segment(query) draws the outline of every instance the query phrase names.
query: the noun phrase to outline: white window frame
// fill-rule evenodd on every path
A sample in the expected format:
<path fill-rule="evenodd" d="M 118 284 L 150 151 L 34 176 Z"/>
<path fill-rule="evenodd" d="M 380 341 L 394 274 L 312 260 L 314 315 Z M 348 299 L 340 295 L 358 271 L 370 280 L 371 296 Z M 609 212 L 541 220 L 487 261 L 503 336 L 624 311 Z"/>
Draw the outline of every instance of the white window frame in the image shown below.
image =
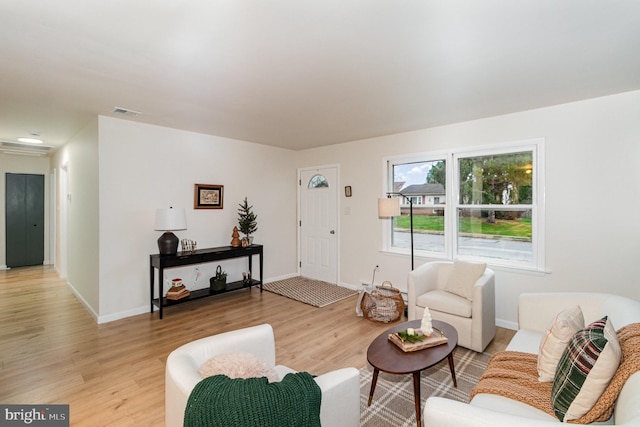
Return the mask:
<path fill-rule="evenodd" d="M 444 252 L 435 252 L 415 249 L 415 258 L 449 259 L 462 259 L 485 262 L 493 266 L 541 272 L 545 272 L 545 253 L 544 249 L 545 227 L 545 172 L 544 161 L 545 157 L 544 138 L 533 139 L 472 148 L 454 149 L 444 152 L 419 153 L 385 158 L 383 162 L 386 175 L 385 192 L 389 192 L 393 185 L 393 166 L 398 164 L 444 160 L 446 164 L 447 183 L 445 203 L 432 206 L 445 210 L 445 221 L 444 230 L 445 248 Z M 532 258 L 531 262 L 466 255 L 458 255 L 458 209 L 476 209 L 505 210 L 499 205 L 466 205 L 460 203 L 459 190 L 459 171 L 458 160 L 463 158 L 514 153 L 531 150 L 533 163 L 532 198 L 532 205 L 508 205 L 513 209 L 532 209 Z M 393 253 L 410 255 L 409 249 L 396 247 L 392 247 L 392 221 L 388 221 L 383 228 L 383 251 Z M 431 207 L 432 203 L 421 206 Z"/>
<path fill-rule="evenodd" d="M 382 193 L 395 192 L 394 188 L 393 165 L 410 163 L 425 162 L 435 162 L 444 160 L 446 162 L 447 176 L 449 175 L 449 169 L 451 159 L 449 153 L 440 151 L 441 152 L 427 152 L 390 157 L 383 158 L 384 172 L 386 178 L 386 182 Z M 410 248 L 404 248 L 392 246 L 393 232 L 393 220 L 385 220 L 387 226 L 383 226 L 383 251 L 391 253 L 406 255 L 410 256 Z M 445 252 L 438 252 L 422 250 L 415 250 L 413 254 L 417 257 L 439 258 L 451 258 L 449 246 L 447 243 L 447 220 L 445 216 Z M 419 206 L 423 208 L 445 209 L 445 213 L 449 210 L 449 205 L 440 203 L 440 204 L 426 203 Z M 403 196 L 401 205 L 405 207 L 409 206 L 408 201 L 405 205 L 405 199 Z"/>

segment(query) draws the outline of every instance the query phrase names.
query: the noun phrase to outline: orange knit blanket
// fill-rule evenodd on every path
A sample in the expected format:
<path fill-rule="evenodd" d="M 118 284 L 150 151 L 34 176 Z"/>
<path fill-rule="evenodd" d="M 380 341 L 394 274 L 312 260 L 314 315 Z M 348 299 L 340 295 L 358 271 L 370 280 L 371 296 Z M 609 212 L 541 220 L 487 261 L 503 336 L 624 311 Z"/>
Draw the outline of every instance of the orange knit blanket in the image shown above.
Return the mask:
<path fill-rule="evenodd" d="M 537 356 L 533 354 L 509 351 L 497 352 L 490 360 L 487 367 L 478 384 L 471 392 L 471 398 L 480 393 L 489 393 L 503 396 L 526 403 L 555 417 L 551 400 L 552 382 L 538 382 L 537 361 Z M 622 352 L 622 357 L 620 365 L 611 381 L 594 407 L 582 417 L 569 423 L 584 424 L 608 420 L 612 415 L 615 402 L 627 379 L 636 372 L 640 371 L 640 322 L 625 326 L 616 332 Z"/>

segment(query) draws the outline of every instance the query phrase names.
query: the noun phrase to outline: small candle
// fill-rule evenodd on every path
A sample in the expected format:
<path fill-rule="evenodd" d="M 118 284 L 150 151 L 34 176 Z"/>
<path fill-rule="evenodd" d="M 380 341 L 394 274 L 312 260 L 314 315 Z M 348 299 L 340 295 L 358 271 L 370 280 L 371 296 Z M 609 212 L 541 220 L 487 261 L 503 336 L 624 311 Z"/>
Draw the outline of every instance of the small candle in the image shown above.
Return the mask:
<path fill-rule="evenodd" d="M 408 328 L 407 330 L 407 334 L 409 335 L 413 335 L 415 334 L 415 330 L 412 328 Z"/>

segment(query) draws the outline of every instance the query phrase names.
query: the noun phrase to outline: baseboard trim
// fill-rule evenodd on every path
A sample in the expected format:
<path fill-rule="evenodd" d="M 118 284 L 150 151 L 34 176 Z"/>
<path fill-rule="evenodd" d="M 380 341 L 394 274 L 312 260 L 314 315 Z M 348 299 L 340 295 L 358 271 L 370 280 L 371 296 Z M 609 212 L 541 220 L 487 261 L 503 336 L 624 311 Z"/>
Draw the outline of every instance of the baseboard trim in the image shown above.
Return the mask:
<path fill-rule="evenodd" d="M 98 315 L 93 308 L 82 296 L 68 280 L 67 282 L 67 286 L 74 295 L 78 300 L 85 308 L 93 318 L 97 321 L 98 319 Z"/>
<path fill-rule="evenodd" d="M 501 319 L 496 319 L 496 326 L 517 331 L 518 329 L 518 323 L 516 322 L 508 321 Z"/>
<path fill-rule="evenodd" d="M 71 283 L 67 281 L 67 286 L 78 300 L 95 320 L 97 324 L 101 324 L 122 319 L 144 313 L 148 313 L 149 306 L 145 305 L 134 309 L 129 310 L 108 315 L 98 315 L 91 305 L 90 305 L 74 287 Z"/>
<path fill-rule="evenodd" d="M 149 313 L 149 305 L 145 305 L 128 310 L 119 312 L 106 315 L 94 316 L 98 324 L 107 323 L 142 314 Z M 280 280 L 284 280 L 290 278 L 298 276 L 299 275 L 295 274 L 291 274 L 275 277 L 276 278 L 265 279 L 264 283 L 268 283 Z M 155 312 L 159 310 L 155 305 L 153 308 Z M 92 313 L 94 311 L 89 309 Z"/>
<path fill-rule="evenodd" d="M 111 314 L 107 315 L 98 316 L 97 321 L 98 324 L 108 323 L 110 322 L 119 320 L 130 317 L 146 313 L 149 313 L 149 305 L 143 306 L 124 311 Z M 154 311 L 158 310 L 154 305 Z"/>
<path fill-rule="evenodd" d="M 271 278 L 267 279 L 265 279 L 263 283 L 271 283 L 276 281 L 289 279 L 294 277 L 298 277 L 300 275 L 296 273 L 291 273 L 293 274 L 288 274 Z"/>
<path fill-rule="evenodd" d="M 360 286 L 350 284 L 350 283 L 341 282 L 340 285 L 340 286 L 357 291 L 361 290 L 364 284 Z"/>

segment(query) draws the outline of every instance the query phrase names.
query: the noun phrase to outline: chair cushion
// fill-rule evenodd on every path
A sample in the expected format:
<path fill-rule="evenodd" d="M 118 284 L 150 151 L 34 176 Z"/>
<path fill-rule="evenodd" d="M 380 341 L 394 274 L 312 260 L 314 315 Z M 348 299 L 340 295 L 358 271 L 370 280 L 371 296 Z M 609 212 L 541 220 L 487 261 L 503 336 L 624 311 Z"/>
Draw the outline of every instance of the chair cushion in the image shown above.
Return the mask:
<path fill-rule="evenodd" d="M 445 290 L 449 292 L 465 298 L 472 301 L 473 293 L 473 288 L 477 280 L 483 275 L 487 265 L 483 263 L 474 263 L 457 260 L 455 260 L 453 264 L 451 272 L 445 286 Z"/>
<path fill-rule="evenodd" d="M 265 361 L 253 354 L 245 352 L 227 352 L 214 356 L 203 363 L 198 371 L 203 378 L 216 375 L 225 375 L 231 378 L 267 377 L 270 382 L 278 381 L 279 377 L 275 370 L 268 367 Z"/>
<path fill-rule="evenodd" d="M 618 369 L 621 357 L 621 350 L 616 334 L 610 320 L 605 317 L 589 325 L 575 334 L 563 354 L 558 364 L 552 388 L 551 398 L 555 414 L 559 420 L 565 422 L 579 418 L 588 412 L 596 403 Z"/>
<path fill-rule="evenodd" d="M 427 307 L 431 310 L 433 310 L 456 315 L 461 317 L 470 318 L 471 314 L 472 303 L 467 299 L 443 290 L 434 290 L 421 295 L 416 300 L 416 304 L 421 307 Z"/>
<path fill-rule="evenodd" d="M 538 355 L 537 368 L 540 382 L 549 382 L 553 381 L 555 374 L 557 365 L 563 353 L 574 334 L 585 327 L 583 314 L 580 306 L 575 306 L 561 311 L 556 317 L 551 325 L 547 330 L 540 343 Z"/>

